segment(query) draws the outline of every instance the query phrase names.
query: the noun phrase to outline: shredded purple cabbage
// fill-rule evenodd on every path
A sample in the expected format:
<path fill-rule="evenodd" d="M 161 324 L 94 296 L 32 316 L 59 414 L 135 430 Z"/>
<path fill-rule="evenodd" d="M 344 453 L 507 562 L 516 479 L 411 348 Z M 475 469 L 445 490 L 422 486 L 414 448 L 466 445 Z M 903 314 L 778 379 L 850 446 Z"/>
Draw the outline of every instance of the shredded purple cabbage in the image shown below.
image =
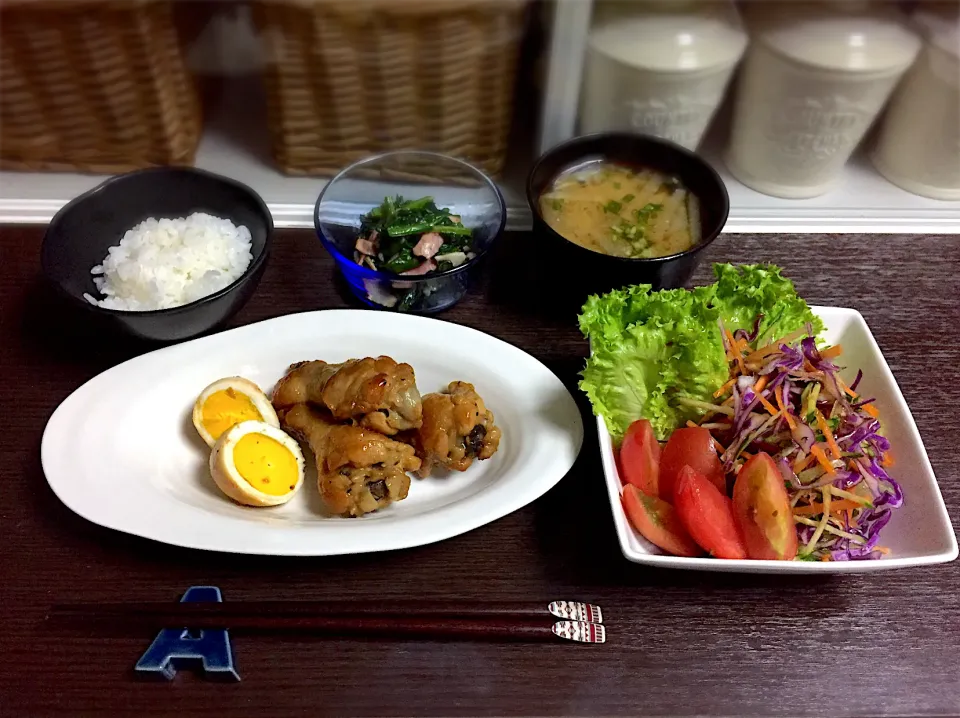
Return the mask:
<path fill-rule="evenodd" d="M 734 338 L 737 340 L 744 339 L 750 343 L 755 342 L 759 333 L 759 328 L 764 316 L 762 313 L 757 315 L 752 329 L 749 333 L 743 329 L 739 329 L 734 332 Z"/>
<path fill-rule="evenodd" d="M 863 377 L 863 371 L 858 369 L 857 375 L 854 380 L 850 385 L 850 389 L 855 391 L 859 385 L 859 384 Z"/>
<path fill-rule="evenodd" d="M 903 502 L 901 485 L 883 468 L 891 445 L 883 435 L 881 423 L 865 409 L 875 403 L 873 398 L 848 399 L 839 376 L 842 368 L 824 358 L 812 334 L 790 343 L 784 343 L 755 365 L 746 364 L 747 374 L 740 374 L 737 363 L 730 365 L 737 378 L 731 390 L 734 414 L 728 428 L 714 432 L 715 438 L 727 447 L 722 458 L 726 471 L 736 473 L 745 462 L 744 454 L 765 451 L 774 457 L 794 506 L 821 505 L 828 486 L 852 495 L 863 504 L 862 508 L 831 514 L 825 521 L 822 514 L 801 516 L 797 524 L 801 558 L 846 561 L 878 558 L 887 550 L 879 548 L 880 533 Z M 734 334 L 735 340 L 755 341 L 761 323 L 758 317 L 751 332 L 740 330 Z M 826 422 L 841 453 L 836 456 L 822 431 L 817 414 Z M 830 470 L 809 454 L 816 445 L 829 460 Z M 768 413 L 767 406 L 778 408 L 781 401 L 788 415 Z M 849 389 L 852 395 L 864 376 L 859 370 Z M 833 500 L 851 500 L 846 495 L 833 493 Z M 767 379 L 760 393 L 756 389 L 761 376 Z"/>

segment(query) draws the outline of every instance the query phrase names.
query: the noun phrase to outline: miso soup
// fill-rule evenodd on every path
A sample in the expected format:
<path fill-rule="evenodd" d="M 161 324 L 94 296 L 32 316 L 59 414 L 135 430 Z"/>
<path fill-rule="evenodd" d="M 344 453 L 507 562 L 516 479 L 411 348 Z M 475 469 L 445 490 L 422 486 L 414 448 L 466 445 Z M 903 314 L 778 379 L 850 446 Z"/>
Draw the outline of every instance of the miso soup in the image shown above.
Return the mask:
<path fill-rule="evenodd" d="M 618 257 L 647 258 L 666 256 L 687 250 L 701 241 L 700 215 L 697 197 L 686 189 L 677 179 L 652 169 L 637 169 L 600 161 L 575 168 L 559 176 L 539 198 L 541 215 L 551 228 L 566 239 L 593 251 Z"/>

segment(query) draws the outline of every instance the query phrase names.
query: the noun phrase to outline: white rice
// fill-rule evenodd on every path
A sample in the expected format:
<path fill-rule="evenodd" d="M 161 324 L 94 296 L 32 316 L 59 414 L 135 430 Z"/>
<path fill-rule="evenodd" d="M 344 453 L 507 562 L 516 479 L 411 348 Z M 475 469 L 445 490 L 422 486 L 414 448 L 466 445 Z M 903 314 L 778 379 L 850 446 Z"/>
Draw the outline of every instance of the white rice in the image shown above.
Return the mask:
<path fill-rule="evenodd" d="M 250 231 L 244 226 L 236 226 L 228 220 L 201 213 L 195 213 L 185 218 L 169 219 L 149 218 L 125 233 L 118 246 L 110 247 L 104 261 L 91 269 L 96 286 L 104 298 L 99 301 L 88 293 L 83 296 L 92 304 L 106 308 L 130 311 L 147 311 L 181 306 L 221 290 L 242 276 L 252 260 Z"/>

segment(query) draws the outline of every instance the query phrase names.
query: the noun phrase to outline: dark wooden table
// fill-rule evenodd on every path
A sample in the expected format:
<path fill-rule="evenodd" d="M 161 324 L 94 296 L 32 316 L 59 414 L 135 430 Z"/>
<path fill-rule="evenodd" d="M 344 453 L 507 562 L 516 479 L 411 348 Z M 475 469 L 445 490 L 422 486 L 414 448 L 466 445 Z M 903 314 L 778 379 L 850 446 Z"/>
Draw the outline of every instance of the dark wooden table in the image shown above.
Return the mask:
<path fill-rule="evenodd" d="M 0 467 L 0 715 L 21 717 L 54 714 L 273 716 L 288 715 L 557 714 L 960 715 L 960 563 L 856 577 L 765 577 L 652 570 L 623 560 L 611 524 L 595 440 L 589 434 L 576 467 L 556 488 L 528 507 L 483 528 L 432 546 L 375 555 L 315 559 L 236 556 L 175 548 L 103 529 L 72 514 L 49 490 L 40 468 L 39 445 L 45 422 L 61 400 L 92 376 L 151 347 L 92 335 L 63 315 L 39 280 L 39 228 L 0 230 L 0 373 L 4 389 Z M 529 599 L 577 598 L 602 605 L 612 638 L 604 647 L 331 640 L 265 636 L 233 638 L 241 684 L 214 684 L 182 673 L 173 684 L 137 681 L 131 670 L 153 635 L 93 636 L 43 623 L 48 606 L 57 601 L 174 600 L 192 584 L 218 584 L 228 599 L 412 598 Z M 709 260 L 774 261 L 784 266 L 810 303 L 856 307 L 869 322 L 911 406 L 955 523 L 960 519 L 958 452 L 960 438 L 959 237 L 763 236 L 725 236 L 709 250 Z M 554 311 L 564 278 L 552 289 L 533 282 L 527 235 L 506 236 L 485 284 L 442 319 L 472 326 L 520 346 L 552 367 L 572 388 L 586 350 L 572 315 Z M 311 233 L 282 232 L 260 290 L 233 323 L 242 324 L 297 311 L 346 305 L 331 283 L 331 265 Z"/>

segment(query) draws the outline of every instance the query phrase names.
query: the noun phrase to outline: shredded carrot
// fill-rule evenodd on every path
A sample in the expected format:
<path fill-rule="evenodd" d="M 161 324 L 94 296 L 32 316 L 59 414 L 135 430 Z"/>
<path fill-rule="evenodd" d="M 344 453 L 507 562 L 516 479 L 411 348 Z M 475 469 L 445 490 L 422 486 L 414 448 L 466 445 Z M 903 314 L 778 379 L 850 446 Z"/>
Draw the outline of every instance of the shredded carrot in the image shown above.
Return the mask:
<path fill-rule="evenodd" d="M 758 379 L 752 389 L 757 393 L 761 392 L 765 388 L 768 381 L 768 375 L 764 375 Z"/>
<path fill-rule="evenodd" d="M 841 355 L 843 351 L 842 345 L 836 344 L 820 352 L 822 358 L 827 360 L 832 359 L 836 357 Z"/>
<path fill-rule="evenodd" d="M 748 361 L 752 361 L 779 350 L 780 346 L 785 344 L 789 345 L 793 341 L 806 333 L 806 329 L 800 329 L 757 349 L 747 357 Z"/>
<path fill-rule="evenodd" d="M 724 400 L 720 405 L 721 406 L 726 406 L 732 404 L 734 399 L 733 395 L 731 395 L 731 396 Z"/>
<path fill-rule="evenodd" d="M 838 514 L 843 511 L 850 511 L 863 508 L 863 505 L 847 499 L 841 500 L 832 500 L 830 510 L 831 514 Z M 794 508 L 792 512 L 796 515 L 817 515 L 823 512 L 823 503 L 813 503 L 808 505 Z"/>
<path fill-rule="evenodd" d="M 843 380 L 838 377 L 835 378 L 837 382 L 842 391 L 849 395 L 850 397 L 855 399 L 858 398 L 858 394 L 844 383 Z"/>
<path fill-rule="evenodd" d="M 816 369 L 809 360 L 805 359 L 804 362 L 804 369 L 809 373 L 814 373 L 817 371 Z"/>
<path fill-rule="evenodd" d="M 869 415 L 874 418 L 879 418 L 879 412 L 873 404 L 866 404 L 862 406 L 862 407 L 865 412 Z"/>
<path fill-rule="evenodd" d="M 826 456 L 822 448 L 818 445 L 811 446 L 811 454 L 815 456 L 818 461 L 828 474 L 834 474 L 836 473 L 835 469 Z"/>
<path fill-rule="evenodd" d="M 821 412 L 817 409 L 816 413 L 816 417 L 819 428 L 824 435 L 826 441 L 835 459 L 840 459 L 842 453 L 826 421 Z"/>
<path fill-rule="evenodd" d="M 748 354 L 745 358 L 748 362 L 755 362 L 779 350 L 779 343 L 772 343 L 774 344 L 769 344 Z"/>
<path fill-rule="evenodd" d="M 792 429 L 796 427 L 796 423 L 792 416 L 786 408 L 780 391 L 775 391 L 777 403 L 780 409 L 780 413 L 782 413 L 787 422 L 788 426 Z"/>
<path fill-rule="evenodd" d="M 828 562 L 832 560 L 829 554 L 823 554 L 820 559 L 821 562 Z"/>
<path fill-rule="evenodd" d="M 686 423 L 686 427 L 691 428 L 699 428 L 699 425 L 692 421 L 688 420 Z"/>
<path fill-rule="evenodd" d="M 884 457 L 882 464 L 885 467 L 893 466 L 895 463 L 895 459 L 892 454 L 888 452 Z"/>
<path fill-rule="evenodd" d="M 877 546 L 873 549 L 885 555 L 886 555 L 890 553 L 890 549 L 886 547 Z"/>
<path fill-rule="evenodd" d="M 713 395 L 714 398 L 718 398 L 727 392 L 736 382 L 736 378 L 731 379 L 718 389 Z"/>
<path fill-rule="evenodd" d="M 793 465 L 793 469 L 794 473 L 798 474 L 802 471 L 813 461 L 815 457 L 811 454 L 807 454 L 804 458 L 796 460 Z"/>
<path fill-rule="evenodd" d="M 757 394 L 758 398 L 760 402 L 767 411 L 773 416 L 777 416 L 780 412 L 777 408 L 772 405 L 767 399 L 760 394 Z"/>
<path fill-rule="evenodd" d="M 730 350 L 742 374 L 746 374 L 743 356 L 737 343 L 733 337 L 732 333 L 725 327 L 723 328 L 728 342 L 730 346 Z"/>

